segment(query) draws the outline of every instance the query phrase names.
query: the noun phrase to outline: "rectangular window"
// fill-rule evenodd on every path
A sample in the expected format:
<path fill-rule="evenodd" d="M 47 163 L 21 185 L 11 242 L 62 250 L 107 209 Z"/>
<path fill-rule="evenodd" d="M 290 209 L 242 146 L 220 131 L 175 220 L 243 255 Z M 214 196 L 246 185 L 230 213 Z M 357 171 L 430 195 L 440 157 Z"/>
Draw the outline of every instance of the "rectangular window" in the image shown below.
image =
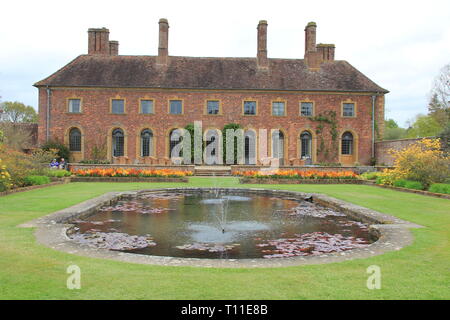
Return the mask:
<path fill-rule="evenodd" d="M 112 113 L 115 114 L 124 114 L 125 110 L 125 101 L 122 99 L 112 99 Z"/>
<path fill-rule="evenodd" d="M 153 114 L 154 112 L 153 104 L 153 100 L 140 100 L 140 105 L 141 113 L 144 114 Z"/>
<path fill-rule="evenodd" d="M 244 101 L 244 115 L 256 115 L 256 101 Z"/>
<path fill-rule="evenodd" d="M 277 116 L 284 116 L 285 114 L 285 103 L 283 102 L 272 102 L 272 115 Z"/>
<path fill-rule="evenodd" d="M 313 116 L 313 103 L 311 102 L 301 102 L 300 109 L 300 115 L 303 116 Z"/>
<path fill-rule="evenodd" d="M 207 103 L 207 114 L 210 115 L 215 115 L 219 114 L 219 101 L 215 100 L 208 100 Z"/>
<path fill-rule="evenodd" d="M 80 113 L 81 111 L 81 99 L 69 99 L 68 102 L 68 108 L 70 113 Z"/>
<path fill-rule="evenodd" d="M 355 104 L 353 103 L 343 103 L 343 116 L 346 117 L 354 117 L 355 115 Z"/>
<path fill-rule="evenodd" d="M 170 100 L 169 111 L 170 114 L 182 114 L 182 101 L 180 100 Z"/>

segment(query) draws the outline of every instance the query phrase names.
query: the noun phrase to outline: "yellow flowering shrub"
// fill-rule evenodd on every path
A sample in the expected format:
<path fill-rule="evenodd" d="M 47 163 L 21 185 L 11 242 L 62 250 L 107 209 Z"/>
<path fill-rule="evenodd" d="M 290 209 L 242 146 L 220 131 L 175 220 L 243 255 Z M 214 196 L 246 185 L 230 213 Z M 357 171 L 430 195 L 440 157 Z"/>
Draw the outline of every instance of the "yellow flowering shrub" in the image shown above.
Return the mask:
<path fill-rule="evenodd" d="M 6 166 L 3 164 L 1 158 L 0 160 L 0 192 L 7 190 L 12 186 L 11 179 L 10 175 L 6 169 Z"/>
<path fill-rule="evenodd" d="M 424 186 L 428 186 L 433 183 L 443 182 L 450 177 L 450 157 L 444 153 L 441 149 L 440 139 L 436 139 L 424 138 L 400 150 L 390 150 L 389 152 L 394 158 L 394 165 L 395 169 L 389 170 L 385 170 L 379 175 L 378 182 L 382 184 L 392 185 L 395 180 L 403 179 L 417 181 L 421 182 Z"/>

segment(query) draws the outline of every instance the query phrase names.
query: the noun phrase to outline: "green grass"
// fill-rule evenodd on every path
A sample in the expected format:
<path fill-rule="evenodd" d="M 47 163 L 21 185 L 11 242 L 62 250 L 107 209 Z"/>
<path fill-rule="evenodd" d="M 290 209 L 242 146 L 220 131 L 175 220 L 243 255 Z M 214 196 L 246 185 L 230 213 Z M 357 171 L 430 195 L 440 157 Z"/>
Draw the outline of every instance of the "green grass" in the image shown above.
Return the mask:
<path fill-rule="evenodd" d="M 251 185 L 255 187 L 322 193 L 395 216 L 425 226 L 425 228 L 411 230 L 416 238 L 414 244 L 401 250 L 370 258 L 330 264 L 267 269 L 231 269 L 152 266 L 89 258 L 56 251 L 36 243 L 32 229 L 20 228 L 17 225 L 110 191 L 130 190 L 146 188 L 179 187 L 180 184 L 146 183 L 71 183 L 0 197 L 0 299 L 450 299 L 450 200 L 441 199 L 364 185 Z M 187 186 L 209 186 L 242 187 L 236 178 L 191 178 Z M 67 290 L 66 285 L 66 267 L 76 263 L 81 269 L 82 290 Z M 369 290 L 366 286 L 366 268 L 372 265 L 381 266 L 382 288 L 378 290 Z"/>

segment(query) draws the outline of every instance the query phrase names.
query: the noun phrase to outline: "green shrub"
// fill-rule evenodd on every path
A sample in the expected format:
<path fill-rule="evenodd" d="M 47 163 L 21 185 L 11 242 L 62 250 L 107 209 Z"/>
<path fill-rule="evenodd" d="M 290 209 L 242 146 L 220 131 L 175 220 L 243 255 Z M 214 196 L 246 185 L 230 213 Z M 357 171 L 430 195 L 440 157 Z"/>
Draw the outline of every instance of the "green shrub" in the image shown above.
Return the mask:
<path fill-rule="evenodd" d="M 417 181 L 413 181 L 407 180 L 405 182 L 405 186 L 403 187 L 410 189 L 420 190 L 424 190 L 424 187 L 422 183 Z"/>
<path fill-rule="evenodd" d="M 41 185 L 50 183 L 50 178 L 46 176 L 42 176 L 33 175 L 25 177 L 25 184 L 28 185 Z"/>
<path fill-rule="evenodd" d="M 49 169 L 48 171 L 47 169 L 46 175 L 50 177 L 55 177 L 60 178 L 64 177 L 71 176 L 71 172 L 66 170 L 53 170 Z"/>
<path fill-rule="evenodd" d="M 430 192 L 448 194 L 450 194 L 450 184 L 438 183 L 436 184 L 432 184 L 429 189 Z"/>
<path fill-rule="evenodd" d="M 408 180 L 402 179 L 394 181 L 393 185 L 396 187 L 398 187 L 405 188 L 407 181 Z"/>
<path fill-rule="evenodd" d="M 361 173 L 361 177 L 366 180 L 376 180 L 376 179 L 378 176 L 378 172 L 366 172 L 362 174 Z"/>
<path fill-rule="evenodd" d="M 43 145 L 42 144 L 41 149 L 47 151 L 55 150 L 58 156 L 58 161 L 62 158 L 64 158 L 67 163 L 70 155 L 70 152 L 67 146 L 66 147 L 63 143 L 56 141 L 49 141 Z"/>

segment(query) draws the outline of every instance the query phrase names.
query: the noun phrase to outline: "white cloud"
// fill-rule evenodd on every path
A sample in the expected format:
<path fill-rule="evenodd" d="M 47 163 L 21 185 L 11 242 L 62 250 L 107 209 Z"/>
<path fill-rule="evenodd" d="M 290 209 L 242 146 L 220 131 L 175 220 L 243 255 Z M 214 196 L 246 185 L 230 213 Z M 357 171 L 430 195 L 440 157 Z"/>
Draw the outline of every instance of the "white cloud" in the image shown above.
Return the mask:
<path fill-rule="evenodd" d="M 18 100 L 37 107 L 37 91 L 31 84 L 51 74 L 78 55 L 87 52 L 87 28 L 92 27 L 109 27 L 110 38 L 120 42 L 120 53 L 132 55 L 153 55 L 157 54 L 158 20 L 164 16 L 170 23 L 169 54 L 193 56 L 237 56 L 250 57 L 256 55 L 256 25 L 260 19 L 268 20 L 268 57 L 302 58 L 304 49 L 304 27 L 308 21 L 316 21 L 318 25 L 317 42 L 336 43 L 336 58 L 348 61 L 378 84 L 391 91 L 386 98 L 387 117 L 395 118 L 401 125 L 418 113 L 426 113 L 427 98 L 432 81 L 442 66 L 450 62 L 450 4 L 449 0 L 409 1 L 318 1 L 311 3 L 296 1 L 211 1 L 92 1 L 82 1 L 72 2 L 44 0 L 40 1 L 9 1 L 1 4 L 2 14 L 0 21 L 0 93 L 3 100 Z"/>

